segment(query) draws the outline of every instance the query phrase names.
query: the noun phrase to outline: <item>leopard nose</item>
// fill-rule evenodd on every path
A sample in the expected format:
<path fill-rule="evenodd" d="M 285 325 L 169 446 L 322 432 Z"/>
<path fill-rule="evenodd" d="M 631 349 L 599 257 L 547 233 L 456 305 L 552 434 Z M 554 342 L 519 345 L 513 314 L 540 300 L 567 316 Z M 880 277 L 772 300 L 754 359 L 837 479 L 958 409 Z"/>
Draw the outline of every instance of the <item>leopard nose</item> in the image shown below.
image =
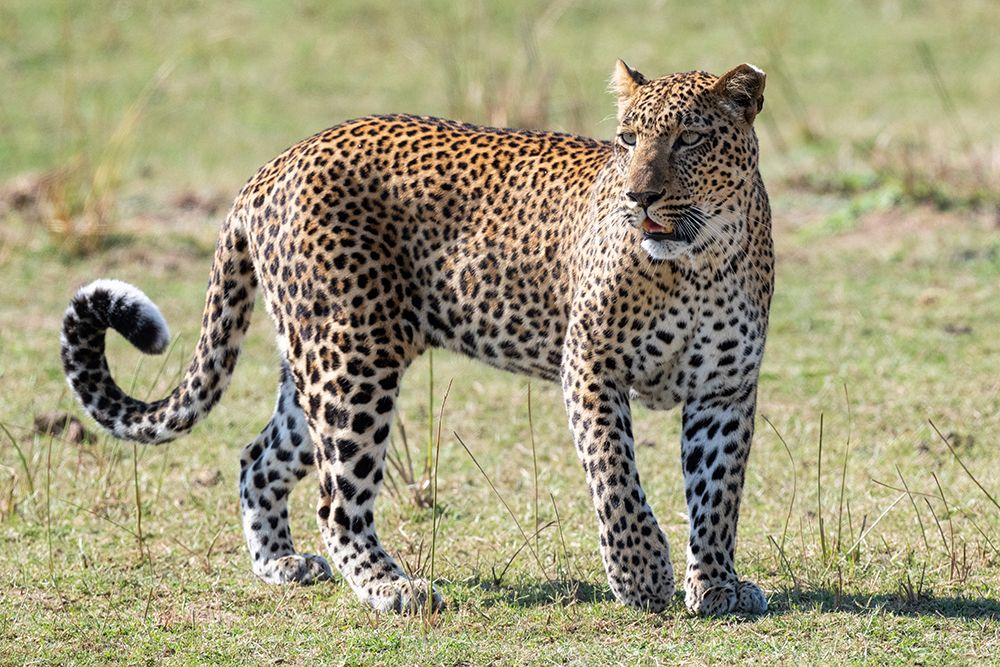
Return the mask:
<path fill-rule="evenodd" d="M 651 191 L 635 192 L 629 191 L 625 195 L 634 201 L 643 208 L 646 209 L 664 196 L 664 191 Z"/>

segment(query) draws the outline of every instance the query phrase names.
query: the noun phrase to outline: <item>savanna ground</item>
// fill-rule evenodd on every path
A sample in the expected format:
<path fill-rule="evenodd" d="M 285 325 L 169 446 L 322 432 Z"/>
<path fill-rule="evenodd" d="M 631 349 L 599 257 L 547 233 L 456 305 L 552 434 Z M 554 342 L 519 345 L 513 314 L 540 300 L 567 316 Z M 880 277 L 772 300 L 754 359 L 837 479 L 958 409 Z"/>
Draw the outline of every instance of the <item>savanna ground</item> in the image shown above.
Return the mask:
<path fill-rule="evenodd" d="M 0 648 L 1 664 L 267 664 L 770 663 L 990 663 L 1000 659 L 1000 505 L 1000 341 L 1000 235 L 998 231 L 1000 9 L 990 0 L 944 3 L 898 0 L 835 3 L 643 2 L 363 3 L 134 3 L 13 0 L 0 5 L 0 219 Z M 143 359 L 113 336 L 108 353 L 119 380 L 140 396 L 158 396 L 174 383 L 194 344 L 216 226 L 231 196 L 257 166 L 300 137 L 344 119 L 373 112 L 405 111 L 612 136 L 614 128 L 604 81 L 618 55 L 649 74 L 696 68 L 719 72 L 748 59 L 770 72 L 760 131 L 764 173 L 774 201 L 778 276 L 738 546 L 740 572 L 768 591 L 772 611 L 760 618 L 691 619 L 680 600 L 660 616 L 625 609 L 610 598 L 597 551 L 595 521 L 565 423 L 558 389 L 441 353 L 419 362 L 405 380 L 401 412 L 417 484 L 382 497 L 379 520 L 382 537 L 410 569 L 434 576 L 450 606 L 435 618 L 377 616 L 364 610 L 340 582 L 301 588 L 270 587 L 253 578 L 242 540 L 236 493 L 238 452 L 270 415 L 277 374 L 269 321 L 258 312 L 232 387 L 212 416 L 176 445 L 147 449 L 34 424 L 37 416 L 77 410 L 64 385 L 57 354 L 60 315 L 74 288 L 97 276 L 115 276 L 141 285 L 162 308 L 177 338 L 166 359 Z M 672 544 L 676 570 L 683 573 L 686 521 L 679 461 L 679 415 L 635 410 L 637 453 L 649 497 Z M 298 549 L 322 552 L 312 513 L 313 482 L 307 478 L 292 501 Z M 424 472 L 431 406 L 441 435 L 436 510 L 428 507 Z"/>

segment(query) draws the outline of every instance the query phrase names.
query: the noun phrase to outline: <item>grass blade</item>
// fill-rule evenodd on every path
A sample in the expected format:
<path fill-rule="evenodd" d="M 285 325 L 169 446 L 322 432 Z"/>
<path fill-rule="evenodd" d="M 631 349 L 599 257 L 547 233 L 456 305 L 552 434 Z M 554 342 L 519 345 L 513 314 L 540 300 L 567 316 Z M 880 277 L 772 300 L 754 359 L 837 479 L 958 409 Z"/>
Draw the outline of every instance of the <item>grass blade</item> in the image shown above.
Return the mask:
<path fill-rule="evenodd" d="M 780 546 L 782 551 L 785 543 L 787 532 L 795 501 L 797 492 L 797 479 L 795 462 L 791 451 L 783 437 L 771 421 L 767 417 L 762 415 L 763 419 L 774 432 L 785 449 L 790 461 L 791 465 L 793 488 L 782 532 Z"/>
<path fill-rule="evenodd" d="M 530 539 L 524 530 L 516 516 L 502 495 L 496 487 L 481 465 L 459 435 L 453 431 L 453 433 L 474 463 L 504 507 L 514 522 L 524 541 L 528 542 Z M 536 550 L 529 543 L 529 549 L 540 569 L 542 574 L 546 579 L 549 584 L 553 583 L 551 579 L 546 571 Z"/>
<path fill-rule="evenodd" d="M 531 447 L 533 468 L 534 508 L 534 522 L 536 542 L 535 549 L 539 550 L 538 538 L 539 528 L 539 503 L 538 480 L 538 470 L 536 446 L 534 435 L 531 393 L 531 385 L 529 381 L 527 392 L 527 400 L 529 431 L 529 435 Z"/>
<path fill-rule="evenodd" d="M 910 501 L 916 515 L 925 547 L 930 552 L 930 547 L 927 539 L 924 525 L 917 506 L 912 494 L 897 464 L 896 471 L 903 485 L 904 490 Z"/>
<path fill-rule="evenodd" d="M 824 416 L 822 412 L 820 416 L 817 469 L 817 510 L 819 534 L 821 547 L 821 551 L 824 561 L 827 557 L 827 549 L 824 522 L 822 495 L 822 461 L 823 439 Z"/>
<path fill-rule="evenodd" d="M 843 517 L 846 483 L 846 474 L 850 452 L 852 429 L 853 421 L 852 423 L 851 406 L 847 386 L 845 383 L 844 387 L 845 401 L 847 411 L 848 431 L 843 462 L 842 466 L 840 496 L 838 506 L 838 520 L 836 546 L 836 550 L 839 554 L 841 547 L 841 543 L 843 523 Z"/>
<path fill-rule="evenodd" d="M 956 460 L 969 477 L 979 488 L 999 511 L 1000 509 L 1000 504 L 975 477 L 965 464 L 947 439 L 936 426 L 932 420 L 928 420 L 933 429 L 939 437 L 945 444 Z"/>
<path fill-rule="evenodd" d="M 438 523 L 437 503 L 438 493 L 438 473 L 444 409 L 453 383 L 453 378 L 449 383 L 441 403 L 438 424 L 435 455 L 433 461 L 432 483 L 431 487 L 432 495 L 431 509 L 432 527 L 430 554 L 429 591 L 427 603 L 428 620 L 433 612 L 433 589 L 435 569 L 436 538 Z"/>
<path fill-rule="evenodd" d="M 34 496 L 34 481 L 27 459 L 14 436 L 10 432 L 6 425 L 0 422 L 0 428 L 9 440 L 17 455 L 25 474 L 28 485 L 29 496 Z"/>

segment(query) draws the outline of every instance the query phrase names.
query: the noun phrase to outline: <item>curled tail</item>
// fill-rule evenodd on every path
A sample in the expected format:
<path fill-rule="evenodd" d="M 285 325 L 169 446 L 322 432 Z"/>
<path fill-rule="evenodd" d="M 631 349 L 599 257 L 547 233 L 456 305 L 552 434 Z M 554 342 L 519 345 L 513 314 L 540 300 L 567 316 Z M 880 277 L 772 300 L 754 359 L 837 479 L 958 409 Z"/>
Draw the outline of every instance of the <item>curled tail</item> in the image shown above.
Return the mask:
<path fill-rule="evenodd" d="M 147 403 L 127 395 L 112 378 L 105 354 L 105 333 L 108 328 L 114 329 L 145 354 L 159 354 L 165 350 L 170 338 L 166 323 L 156 305 L 138 288 L 117 280 L 97 280 L 81 288 L 73 298 L 64 315 L 61 336 L 61 356 L 68 383 L 84 408 L 98 423 L 117 437 L 138 442 L 156 444 L 167 442 L 187 433 L 220 399 L 230 380 L 237 361 L 242 340 L 251 318 L 257 284 L 245 237 L 232 212 L 221 230 L 209 281 L 200 336 L 194 356 L 181 381 L 166 398 Z"/>

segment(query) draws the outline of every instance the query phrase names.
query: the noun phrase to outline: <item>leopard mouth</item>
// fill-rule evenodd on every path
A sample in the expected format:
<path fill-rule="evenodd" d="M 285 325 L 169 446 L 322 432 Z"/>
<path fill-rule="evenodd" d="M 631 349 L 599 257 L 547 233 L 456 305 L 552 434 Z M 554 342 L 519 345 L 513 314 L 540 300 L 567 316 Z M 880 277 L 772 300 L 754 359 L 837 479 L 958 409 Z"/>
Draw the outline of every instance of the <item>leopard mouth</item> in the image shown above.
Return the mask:
<path fill-rule="evenodd" d="M 685 241 L 687 240 L 680 232 L 677 226 L 670 222 L 660 223 L 655 222 L 647 215 L 643 220 L 640 226 L 643 233 L 643 240 L 649 239 L 655 241 Z"/>

